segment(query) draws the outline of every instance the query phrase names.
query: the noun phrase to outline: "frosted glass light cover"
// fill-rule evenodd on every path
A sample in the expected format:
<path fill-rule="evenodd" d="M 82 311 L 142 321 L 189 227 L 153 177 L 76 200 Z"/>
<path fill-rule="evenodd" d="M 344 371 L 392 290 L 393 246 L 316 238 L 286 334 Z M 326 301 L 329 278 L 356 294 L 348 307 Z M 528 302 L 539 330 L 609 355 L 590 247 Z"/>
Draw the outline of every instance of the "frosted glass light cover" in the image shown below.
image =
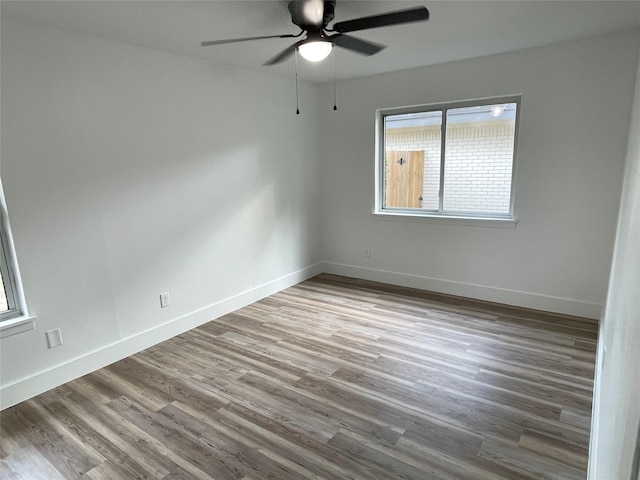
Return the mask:
<path fill-rule="evenodd" d="M 302 57 L 311 62 L 318 62 L 323 60 L 331 53 L 332 47 L 332 43 L 325 41 L 316 41 L 299 45 L 298 50 Z"/>

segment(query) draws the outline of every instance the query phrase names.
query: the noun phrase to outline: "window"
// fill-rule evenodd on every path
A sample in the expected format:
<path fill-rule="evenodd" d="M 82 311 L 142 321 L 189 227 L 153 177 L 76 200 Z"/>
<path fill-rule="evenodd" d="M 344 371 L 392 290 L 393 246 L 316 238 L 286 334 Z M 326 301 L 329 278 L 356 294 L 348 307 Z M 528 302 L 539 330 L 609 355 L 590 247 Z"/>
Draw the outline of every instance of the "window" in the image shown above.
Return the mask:
<path fill-rule="evenodd" d="M 4 329 L 7 324 L 14 326 L 16 322 L 10 322 L 20 317 L 24 317 L 25 313 L 19 289 L 19 277 L 17 270 L 14 253 L 11 242 L 10 232 L 3 192 L 0 183 L 0 329 Z"/>
<path fill-rule="evenodd" d="M 466 218 L 513 220 L 513 191 L 520 97 L 512 96 L 432 105 L 381 110 L 377 111 L 376 198 L 375 213 L 432 217 Z"/>
<path fill-rule="evenodd" d="M 11 257 L 9 256 L 8 239 L 4 225 L 4 212 L 0 213 L 2 225 L 0 232 L 1 253 L 0 262 L 0 319 L 3 320 L 12 316 L 17 313 L 17 300 L 14 276 L 11 267 Z"/>

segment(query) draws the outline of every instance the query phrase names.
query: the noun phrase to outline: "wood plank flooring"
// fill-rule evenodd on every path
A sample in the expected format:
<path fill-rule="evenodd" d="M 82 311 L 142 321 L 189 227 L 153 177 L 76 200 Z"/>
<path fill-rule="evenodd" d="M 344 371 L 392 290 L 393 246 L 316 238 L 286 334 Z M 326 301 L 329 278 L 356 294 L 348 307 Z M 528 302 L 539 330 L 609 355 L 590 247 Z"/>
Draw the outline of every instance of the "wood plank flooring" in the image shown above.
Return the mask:
<path fill-rule="evenodd" d="M 597 326 L 595 321 L 497 305 L 323 274 L 0 413 L 0 478 L 5 479 L 161 479 L 281 479 L 387 479 L 391 480 L 426 479 L 585 479 L 586 473 Z"/>

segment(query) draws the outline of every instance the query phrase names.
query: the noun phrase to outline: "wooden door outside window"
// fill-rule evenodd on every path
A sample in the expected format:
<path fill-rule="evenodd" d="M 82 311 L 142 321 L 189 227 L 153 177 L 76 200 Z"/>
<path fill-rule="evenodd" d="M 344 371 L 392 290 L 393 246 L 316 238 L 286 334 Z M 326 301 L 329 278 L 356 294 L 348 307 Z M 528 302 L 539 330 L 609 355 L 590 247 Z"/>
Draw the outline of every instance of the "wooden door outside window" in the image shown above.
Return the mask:
<path fill-rule="evenodd" d="M 408 208 L 422 208 L 424 165 L 424 150 L 419 151 L 386 151 L 386 184 L 385 207 Z"/>

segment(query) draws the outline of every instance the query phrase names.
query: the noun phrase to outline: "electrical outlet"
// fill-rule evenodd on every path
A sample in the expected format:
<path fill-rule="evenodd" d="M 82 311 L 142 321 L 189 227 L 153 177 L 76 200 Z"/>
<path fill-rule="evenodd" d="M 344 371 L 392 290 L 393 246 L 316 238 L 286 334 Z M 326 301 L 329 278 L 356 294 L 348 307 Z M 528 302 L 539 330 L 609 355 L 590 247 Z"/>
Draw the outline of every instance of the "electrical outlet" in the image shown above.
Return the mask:
<path fill-rule="evenodd" d="M 63 341 L 62 342 L 61 332 L 59 328 L 55 328 L 57 329 L 51 330 L 46 332 L 46 336 L 49 349 L 62 345 Z"/>
<path fill-rule="evenodd" d="M 170 295 L 169 292 L 165 292 L 160 294 L 160 304 L 161 308 L 165 308 L 169 307 L 171 303 L 170 299 Z"/>

